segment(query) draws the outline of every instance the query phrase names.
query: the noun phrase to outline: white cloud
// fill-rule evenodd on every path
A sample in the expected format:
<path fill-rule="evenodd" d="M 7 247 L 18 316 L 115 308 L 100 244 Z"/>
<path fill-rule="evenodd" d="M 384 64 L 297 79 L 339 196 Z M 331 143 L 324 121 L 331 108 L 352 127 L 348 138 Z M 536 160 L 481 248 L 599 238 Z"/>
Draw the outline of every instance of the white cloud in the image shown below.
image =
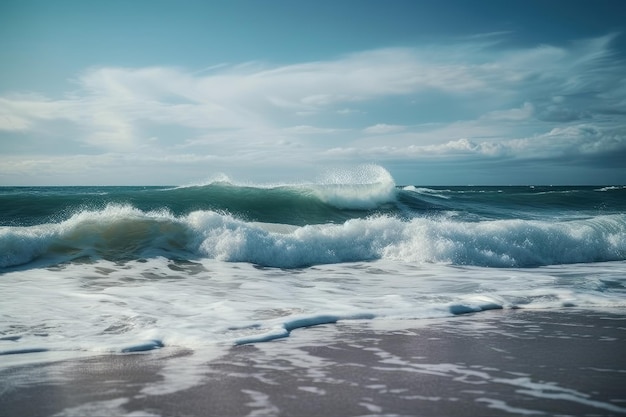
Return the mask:
<path fill-rule="evenodd" d="M 340 129 L 329 128 L 325 128 L 317 127 L 309 125 L 298 125 L 292 127 L 284 128 L 283 132 L 290 134 L 302 135 L 323 134 L 335 133 L 340 131 Z"/>
<path fill-rule="evenodd" d="M 529 119 L 533 115 L 534 111 L 534 106 L 530 103 L 526 102 L 521 108 L 517 108 L 505 110 L 498 110 L 490 112 L 483 116 L 484 119 L 487 119 L 499 121 L 521 121 Z"/>
<path fill-rule="evenodd" d="M 26 130 L 34 127 L 37 121 L 42 121 L 60 119 L 74 119 L 75 111 L 79 105 L 79 102 L 64 99 L 56 101 L 51 100 L 39 94 L 11 94 L 4 97 L 0 97 L 0 120 L 4 121 L 0 125 L 0 130 Z"/>
<path fill-rule="evenodd" d="M 626 128 L 602 128 L 588 124 L 582 124 L 563 128 L 556 128 L 548 132 L 530 137 L 509 139 L 497 141 L 484 141 L 478 142 L 463 138 L 439 144 L 423 145 L 361 147 L 337 147 L 329 150 L 325 153 L 332 157 L 356 157 L 366 159 L 374 159 L 383 161 L 422 160 L 434 157 L 459 158 L 471 159 L 475 161 L 499 159 L 515 160 L 579 158 L 602 156 L 609 158 L 614 153 L 620 156 L 626 154 Z"/>
<path fill-rule="evenodd" d="M 362 113 L 359 110 L 350 108 L 343 108 L 336 111 L 337 114 L 346 115 L 358 113 Z"/>
<path fill-rule="evenodd" d="M 363 129 L 363 132 L 367 134 L 377 134 L 375 135 L 393 133 L 402 131 L 406 129 L 406 127 L 401 125 L 395 125 L 380 123 L 382 124 L 377 124 Z"/>
<path fill-rule="evenodd" d="M 167 124 L 199 129 L 246 129 L 272 126 L 297 115 L 307 114 L 312 115 L 329 108 L 334 114 L 342 109 L 333 109 L 333 105 L 375 100 L 387 96 L 411 94 L 424 89 L 440 89 L 449 93 L 470 91 L 484 87 L 484 82 L 469 67 L 439 60 L 429 61 L 416 50 L 394 48 L 351 54 L 335 60 L 314 62 L 270 68 L 257 64 L 240 67 L 222 67 L 210 72 L 189 73 L 182 69 L 158 67 L 137 68 L 104 67 L 92 68 L 79 75 L 75 82 L 80 88 L 62 99 L 34 96 L 29 97 L 5 96 L 0 103 L 0 128 L 7 130 L 28 130 L 47 120 L 63 119 L 71 121 L 87 132 L 77 140 L 106 149 L 132 148 L 145 139 L 141 129 L 146 123 L 158 126 Z"/>
<path fill-rule="evenodd" d="M 330 60 L 278 66 L 255 62 L 237 66 L 223 65 L 195 72 L 169 67 L 126 68 L 100 67 L 87 69 L 74 80 L 77 89 L 57 98 L 34 94 L 12 93 L 0 97 L 0 130 L 35 144 L 49 136 L 66 138 L 66 155 L 74 155 L 77 143 L 91 151 L 104 152 L 97 159 L 106 167 L 119 167 L 110 161 L 111 155 L 125 155 L 124 162 L 145 166 L 215 165 L 234 166 L 302 165 L 313 158 L 325 159 L 416 160 L 427 158 L 521 159 L 603 155 L 610 149 L 620 153 L 624 149 L 626 102 L 625 66 L 610 50 L 615 34 L 586 40 L 560 47 L 548 45 L 522 49 L 493 48 L 495 39 L 506 34 L 494 34 L 453 45 L 413 48 L 389 48 L 350 54 Z M 5 140 L 1 145 L 4 173 L 19 172 L 26 166 L 54 169 L 45 157 L 32 159 L 10 156 L 10 146 L 18 146 Z M 81 161 L 68 158 L 68 165 L 89 171 Z M 437 123 L 424 123 L 433 114 Z"/>
<path fill-rule="evenodd" d="M 0 114 L 0 130 L 9 131 L 23 131 L 28 130 L 31 126 L 31 122 L 25 118 L 6 112 L 4 114 Z"/>

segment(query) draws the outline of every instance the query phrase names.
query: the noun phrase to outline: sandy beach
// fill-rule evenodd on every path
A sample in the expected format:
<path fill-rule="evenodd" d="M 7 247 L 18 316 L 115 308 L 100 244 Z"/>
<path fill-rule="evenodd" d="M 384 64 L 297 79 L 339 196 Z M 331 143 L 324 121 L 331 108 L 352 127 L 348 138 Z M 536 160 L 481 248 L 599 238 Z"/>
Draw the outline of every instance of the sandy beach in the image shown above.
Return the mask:
<path fill-rule="evenodd" d="M 233 347 L 225 355 L 207 362 L 198 361 L 198 353 L 167 346 L 153 352 L 101 356 L 85 359 L 8 368 L 0 371 L 0 414 L 4 416 L 88 415 L 93 416 L 125 415 L 200 416 L 353 416 L 376 415 L 425 416 L 554 415 L 605 416 L 626 414 L 626 314 L 613 310 L 592 313 L 568 309 L 556 311 L 506 310 L 452 318 L 412 321 L 351 321 L 296 330 L 289 338 L 266 343 Z"/>

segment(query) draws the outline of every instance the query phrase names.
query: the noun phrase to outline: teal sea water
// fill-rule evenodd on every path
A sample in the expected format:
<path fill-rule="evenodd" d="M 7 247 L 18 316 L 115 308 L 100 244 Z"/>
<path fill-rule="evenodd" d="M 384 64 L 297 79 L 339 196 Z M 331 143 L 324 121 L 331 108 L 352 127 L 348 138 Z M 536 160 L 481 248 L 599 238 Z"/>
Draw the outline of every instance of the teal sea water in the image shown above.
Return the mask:
<path fill-rule="evenodd" d="M 492 309 L 523 308 L 573 308 L 593 310 L 626 308 L 626 186 L 562 187 L 540 186 L 510 187 L 429 187 L 397 184 L 383 167 L 369 166 L 353 172 L 337 173 L 316 181 L 285 184 L 241 184 L 225 178 L 197 185 L 161 187 L 0 187 L 0 352 L 4 365 L 102 353 L 140 351 L 172 346 L 201 352 L 239 344 L 269 341 L 289 336 L 294 329 L 319 324 L 355 320 L 396 320 L 455 316 Z"/>
<path fill-rule="evenodd" d="M 584 262 L 620 261 L 625 259 L 626 207 L 626 187 L 434 187 L 396 186 L 386 175 L 377 183 L 336 183 L 264 186 L 239 185 L 224 181 L 185 187 L 0 187 L 0 268 L 10 269 L 98 260 L 125 261 L 161 256 L 174 260 L 214 259 L 243 262 L 272 267 L 296 267 L 386 258 L 401 261 L 429 262 L 498 267 L 527 267 Z"/>

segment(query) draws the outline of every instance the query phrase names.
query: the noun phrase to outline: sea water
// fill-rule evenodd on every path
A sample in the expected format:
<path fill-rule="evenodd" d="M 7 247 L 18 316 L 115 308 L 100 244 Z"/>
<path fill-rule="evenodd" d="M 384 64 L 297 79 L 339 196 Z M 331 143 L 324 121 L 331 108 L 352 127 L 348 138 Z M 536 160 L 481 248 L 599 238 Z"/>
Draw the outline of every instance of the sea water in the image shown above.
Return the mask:
<path fill-rule="evenodd" d="M 236 345 L 267 342 L 289 337 L 293 330 L 315 325 L 358 320 L 375 321 L 379 329 L 406 319 L 446 318 L 493 309 L 581 309 L 590 311 L 626 308 L 626 186 L 564 187 L 540 186 L 508 187 L 424 187 L 396 184 L 390 174 L 380 166 L 365 166 L 351 171 L 333 172 L 315 181 L 280 184 L 239 183 L 223 176 L 203 184 L 170 187 L 0 187 L 0 367 L 107 353 L 123 354 L 172 347 L 192 351 L 198 356 Z"/>

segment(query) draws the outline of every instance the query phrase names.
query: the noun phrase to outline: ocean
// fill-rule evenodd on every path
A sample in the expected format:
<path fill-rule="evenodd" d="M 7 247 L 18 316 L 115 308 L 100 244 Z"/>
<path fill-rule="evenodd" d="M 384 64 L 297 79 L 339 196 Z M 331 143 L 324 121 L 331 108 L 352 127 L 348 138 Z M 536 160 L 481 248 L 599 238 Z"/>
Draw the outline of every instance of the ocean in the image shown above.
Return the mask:
<path fill-rule="evenodd" d="M 203 183 L 185 186 L 81 187 L 0 187 L 0 368 L 109 354 L 121 355 L 171 348 L 186 350 L 205 361 L 237 345 L 260 344 L 270 346 L 290 337 L 294 330 L 310 331 L 316 325 L 375 323 L 376 329 L 397 328 L 404 321 L 436 319 L 461 321 L 489 310 L 539 310 L 625 313 L 626 305 L 626 186 L 469 186 L 431 187 L 397 184 L 383 167 L 372 165 L 349 171 L 335 171 L 314 181 L 277 184 L 238 183 L 224 176 Z"/>

